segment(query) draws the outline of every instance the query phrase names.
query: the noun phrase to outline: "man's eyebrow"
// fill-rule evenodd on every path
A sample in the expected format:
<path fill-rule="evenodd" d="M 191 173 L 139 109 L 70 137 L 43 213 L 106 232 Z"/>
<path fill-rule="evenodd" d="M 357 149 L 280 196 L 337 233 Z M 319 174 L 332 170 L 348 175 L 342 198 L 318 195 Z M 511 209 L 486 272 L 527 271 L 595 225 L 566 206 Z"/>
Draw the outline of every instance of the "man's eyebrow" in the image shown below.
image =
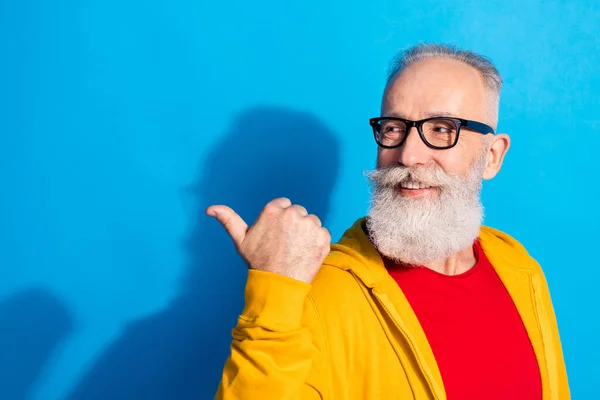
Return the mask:
<path fill-rule="evenodd" d="M 398 118 L 405 119 L 405 117 L 399 113 L 395 112 L 389 112 L 391 113 L 386 113 L 385 112 L 384 117 Z"/>
<path fill-rule="evenodd" d="M 456 118 L 457 117 L 455 113 L 444 111 L 435 111 L 431 112 L 427 112 L 423 113 L 423 118 L 443 117 L 452 117 Z"/>
<path fill-rule="evenodd" d="M 424 119 L 436 117 L 449 117 L 458 118 L 455 113 L 444 111 L 431 111 L 427 112 L 422 113 L 422 119 Z M 406 119 L 405 116 L 399 113 L 395 112 L 385 113 L 384 117 L 399 118 Z"/>

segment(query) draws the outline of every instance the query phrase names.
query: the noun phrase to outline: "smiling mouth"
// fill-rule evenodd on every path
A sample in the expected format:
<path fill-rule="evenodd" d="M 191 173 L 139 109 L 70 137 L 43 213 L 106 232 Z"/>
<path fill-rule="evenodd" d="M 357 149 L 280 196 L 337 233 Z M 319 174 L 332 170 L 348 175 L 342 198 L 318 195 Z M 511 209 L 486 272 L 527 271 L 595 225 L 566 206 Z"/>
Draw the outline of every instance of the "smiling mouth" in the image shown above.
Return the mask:
<path fill-rule="evenodd" d="M 440 193 L 440 189 L 438 186 L 434 186 L 420 182 L 409 180 L 400 183 L 397 187 L 398 191 L 401 197 L 416 198 L 430 198 L 437 197 Z"/>
<path fill-rule="evenodd" d="M 434 188 L 434 186 L 428 185 L 420 182 L 414 181 L 402 181 L 399 186 L 403 189 L 416 190 L 425 189 L 429 189 Z"/>

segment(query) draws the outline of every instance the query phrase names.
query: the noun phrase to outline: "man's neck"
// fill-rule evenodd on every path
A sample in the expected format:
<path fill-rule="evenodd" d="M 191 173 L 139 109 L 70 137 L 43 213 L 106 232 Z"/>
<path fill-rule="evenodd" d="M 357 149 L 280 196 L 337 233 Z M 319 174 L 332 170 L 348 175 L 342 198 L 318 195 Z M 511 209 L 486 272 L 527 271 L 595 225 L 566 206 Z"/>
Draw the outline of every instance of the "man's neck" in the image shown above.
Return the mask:
<path fill-rule="evenodd" d="M 441 274 L 452 276 L 453 275 L 458 275 L 466 272 L 472 268 L 477 262 L 477 258 L 473 246 L 471 246 L 443 260 L 433 262 L 428 264 L 427 268 L 431 269 Z"/>

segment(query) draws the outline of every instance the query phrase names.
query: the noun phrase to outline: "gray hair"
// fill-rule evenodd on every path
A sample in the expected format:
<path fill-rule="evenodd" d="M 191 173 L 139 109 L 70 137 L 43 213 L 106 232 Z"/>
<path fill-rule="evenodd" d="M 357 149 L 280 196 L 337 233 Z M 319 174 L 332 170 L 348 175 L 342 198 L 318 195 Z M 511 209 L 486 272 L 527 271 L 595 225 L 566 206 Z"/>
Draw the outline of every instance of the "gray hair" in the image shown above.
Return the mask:
<path fill-rule="evenodd" d="M 464 63 L 476 69 L 480 74 L 483 80 L 484 86 L 490 94 L 490 117 L 494 127 L 497 126 L 500 92 L 503 83 L 499 72 L 493 63 L 486 57 L 471 51 L 461 49 L 455 46 L 446 44 L 418 44 L 399 53 L 392 61 L 387 80 L 388 84 L 396 74 L 414 63 L 428 59 L 437 58 L 453 59 Z"/>

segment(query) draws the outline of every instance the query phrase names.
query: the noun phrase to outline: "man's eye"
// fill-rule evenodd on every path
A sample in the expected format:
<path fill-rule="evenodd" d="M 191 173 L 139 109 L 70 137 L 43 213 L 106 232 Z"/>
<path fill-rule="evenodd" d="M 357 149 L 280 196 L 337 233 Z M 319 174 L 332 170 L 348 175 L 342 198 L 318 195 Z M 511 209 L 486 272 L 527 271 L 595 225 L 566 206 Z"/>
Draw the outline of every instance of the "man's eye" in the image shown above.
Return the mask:
<path fill-rule="evenodd" d="M 404 131 L 404 128 L 399 126 L 393 126 L 389 125 L 384 127 L 384 132 L 398 132 L 400 133 Z"/>

